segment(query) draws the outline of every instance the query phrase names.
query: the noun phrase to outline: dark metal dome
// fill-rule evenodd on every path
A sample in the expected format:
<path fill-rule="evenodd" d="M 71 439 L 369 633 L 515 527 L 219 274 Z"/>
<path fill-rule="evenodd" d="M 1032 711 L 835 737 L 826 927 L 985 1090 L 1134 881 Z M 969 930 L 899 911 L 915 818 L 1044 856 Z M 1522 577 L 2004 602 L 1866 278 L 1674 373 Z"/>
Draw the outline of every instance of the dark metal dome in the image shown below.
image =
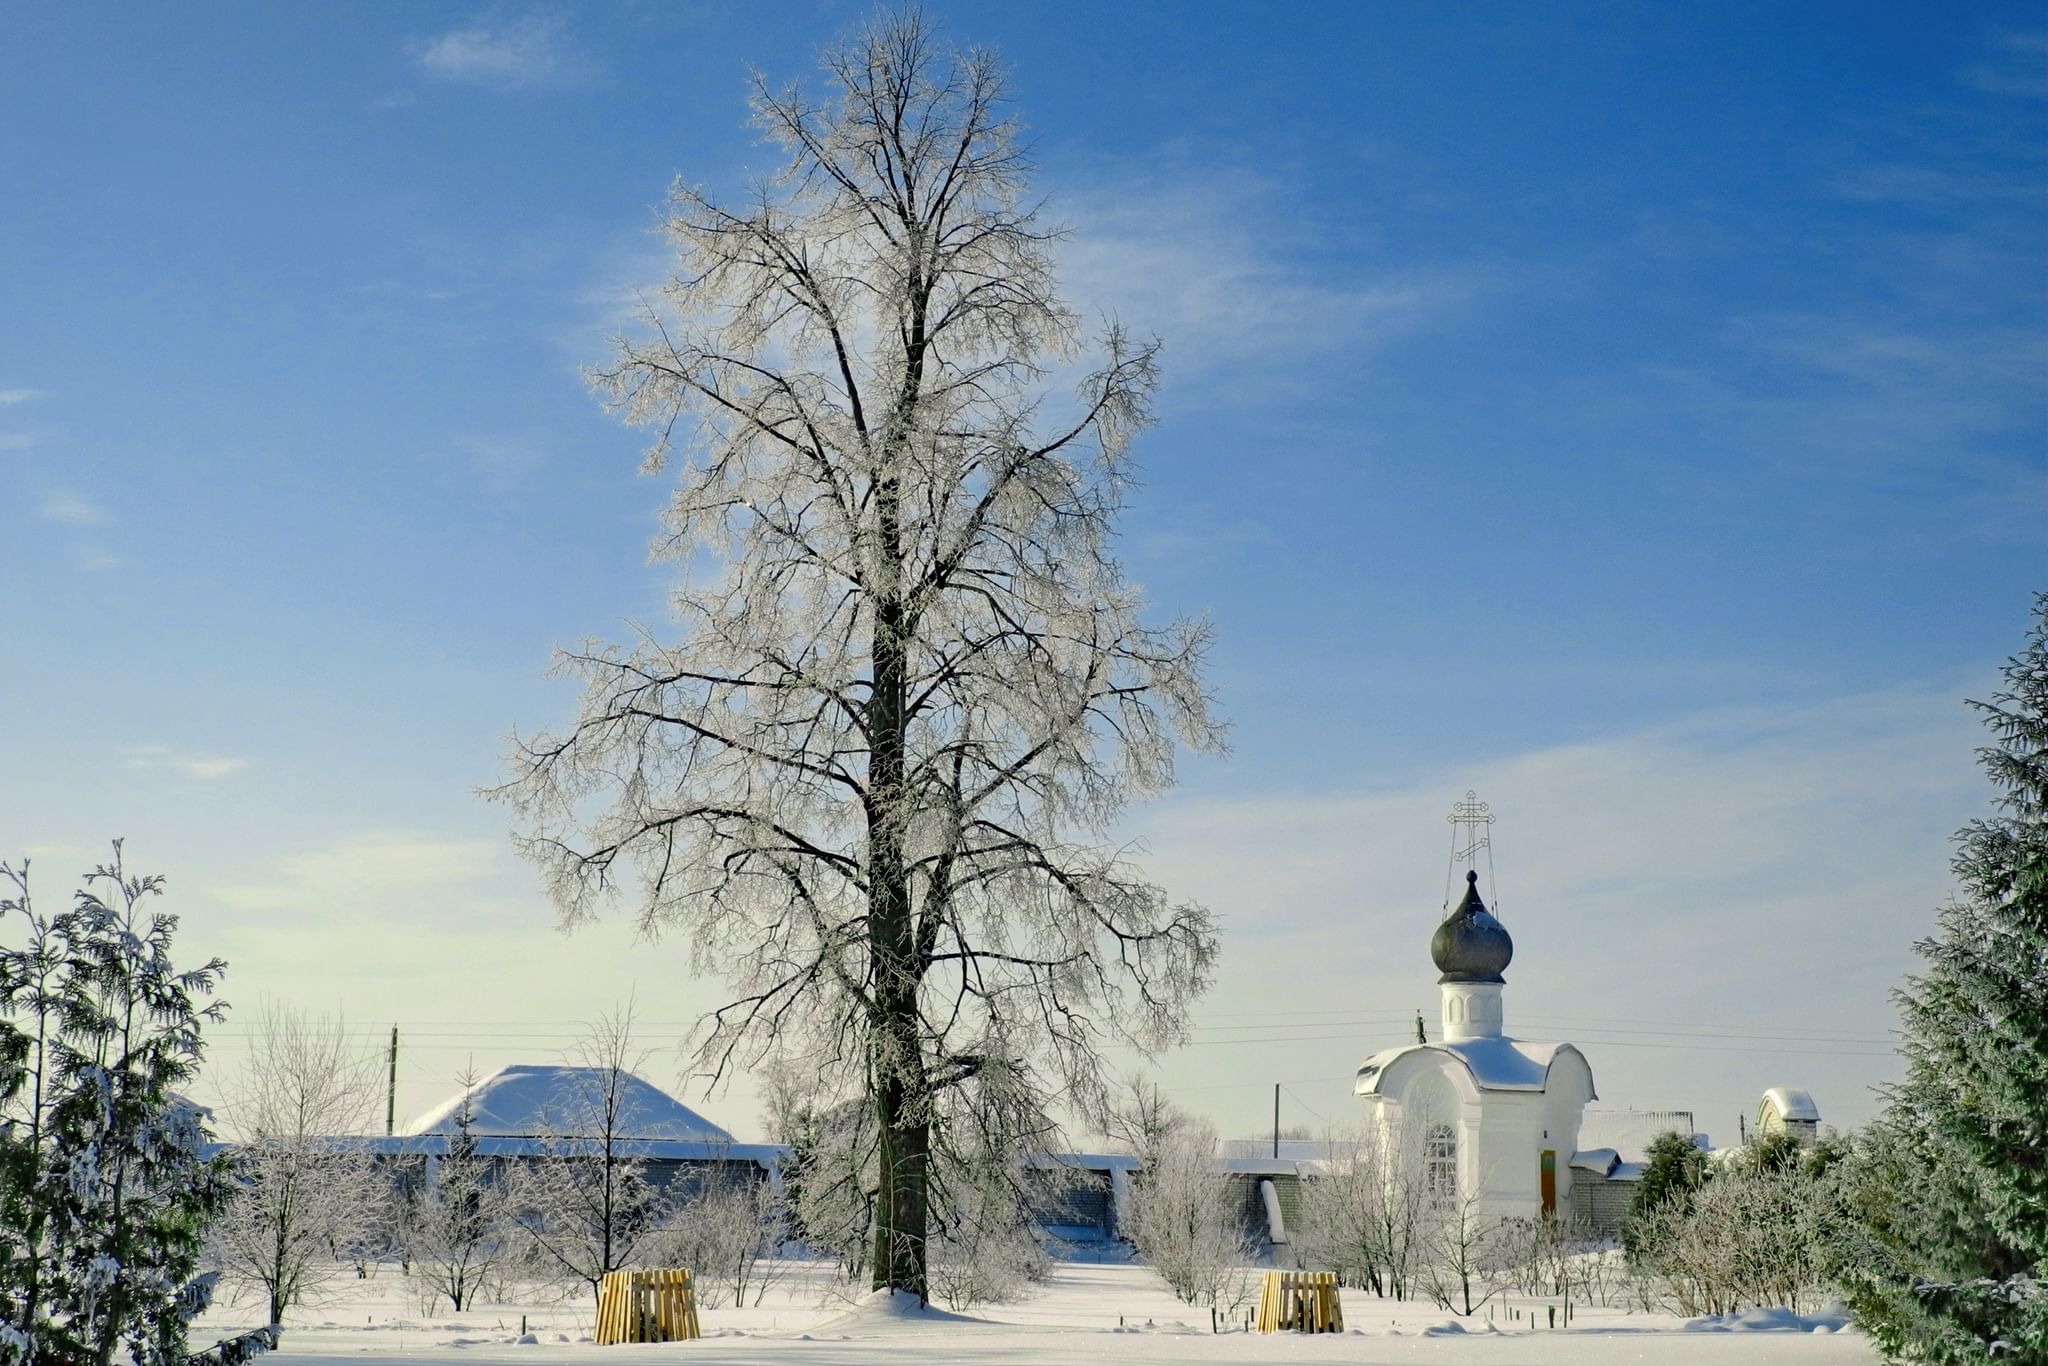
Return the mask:
<path fill-rule="evenodd" d="M 1436 930 L 1431 942 L 1431 956 L 1442 974 L 1439 982 L 1503 982 L 1502 972 L 1512 959 L 1514 945 L 1506 929 L 1487 909 L 1477 891 L 1477 872 L 1467 872 L 1468 887 L 1460 904 Z"/>

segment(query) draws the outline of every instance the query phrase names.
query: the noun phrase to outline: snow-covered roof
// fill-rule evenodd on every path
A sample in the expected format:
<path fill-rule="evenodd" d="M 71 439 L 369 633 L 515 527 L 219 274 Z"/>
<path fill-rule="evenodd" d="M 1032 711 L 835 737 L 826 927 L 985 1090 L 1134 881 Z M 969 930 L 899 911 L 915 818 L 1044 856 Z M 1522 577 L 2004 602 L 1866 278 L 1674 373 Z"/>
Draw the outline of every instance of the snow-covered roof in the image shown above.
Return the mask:
<path fill-rule="evenodd" d="M 1775 1107 L 1780 1117 L 1787 1121 L 1820 1121 L 1820 1114 L 1809 1093 L 1801 1089 L 1782 1087 L 1771 1087 L 1764 1092 L 1763 1099 L 1765 1104 Z"/>
<path fill-rule="evenodd" d="M 791 1151 L 786 1145 L 699 1140 L 634 1139 L 618 1142 L 613 1151 L 621 1159 L 657 1162 L 750 1163 L 768 1170 L 786 1161 Z M 419 1156 L 441 1157 L 447 1155 L 449 1138 L 443 1132 L 411 1135 L 369 1136 L 332 1140 L 335 1144 L 384 1157 Z M 475 1152 L 484 1158 L 533 1159 L 555 1156 L 562 1152 L 555 1142 L 543 1137 L 483 1137 L 476 1140 Z M 223 1150 L 232 1151 L 233 1145 L 220 1145 Z"/>
<path fill-rule="evenodd" d="M 1568 1164 L 1574 1168 L 1598 1172 L 1603 1176 L 1609 1175 L 1620 1162 L 1618 1150 L 1603 1147 L 1573 1153 Z"/>
<path fill-rule="evenodd" d="M 1483 1090 L 1545 1091 L 1551 1066 L 1561 1054 L 1568 1052 L 1584 1061 L 1583 1056 L 1571 1043 L 1526 1041 L 1500 1036 L 1453 1042 L 1404 1045 L 1374 1055 L 1360 1068 L 1354 1089 L 1355 1094 L 1380 1094 L 1379 1083 L 1387 1068 L 1403 1055 L 1428 1051 L 1447 1053 L 1464 1063 L 1477 1087 Z"/>
<path fill-rule="evenodd" d="M 471 1132 L 478 1137 L 535 1137 L 553 1132 L 583 1134 L 590 1132 L 590 1115 L 608 1069 L 549 1065 L 516 1065 L 500 1069 L 464 1092 L 458 1093 L 406 1126 L 408 1135 L 452 1132 L 466 1096 L 469 1103 Z M 656 1087 L 630 1073 L 625 1073 L 616 1136 L 629 1139 L 730 1143 L 732 1135 Z"/>

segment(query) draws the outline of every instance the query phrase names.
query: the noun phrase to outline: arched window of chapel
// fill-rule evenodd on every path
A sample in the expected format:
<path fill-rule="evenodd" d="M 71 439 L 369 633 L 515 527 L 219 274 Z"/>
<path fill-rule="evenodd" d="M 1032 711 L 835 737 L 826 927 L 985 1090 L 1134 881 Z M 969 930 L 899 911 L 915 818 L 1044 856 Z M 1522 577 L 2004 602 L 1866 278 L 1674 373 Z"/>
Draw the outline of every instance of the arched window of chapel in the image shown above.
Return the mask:
<path fill-rule="evenodd" d="M 1451 1204 L 1458 1196 L 1457 1157 L 1458 1140 L 1455 1128 L 1451 1124 L 1435 1123 L 1426 1128 L 1424 1139 L 1424 1189 L 1433 1204 Z"/>

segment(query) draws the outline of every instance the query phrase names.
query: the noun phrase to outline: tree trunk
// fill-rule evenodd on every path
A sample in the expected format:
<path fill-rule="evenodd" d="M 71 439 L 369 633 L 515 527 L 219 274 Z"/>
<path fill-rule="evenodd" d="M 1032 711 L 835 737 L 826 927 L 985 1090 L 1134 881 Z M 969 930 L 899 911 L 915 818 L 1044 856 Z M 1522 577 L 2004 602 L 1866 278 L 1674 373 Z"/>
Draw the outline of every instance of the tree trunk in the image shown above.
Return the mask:
<path fill-rule="evenodd" d="M 870 710 L 869 877 L 869 940 L 874 968 L 870 1040 L 879 1136 L 879 1187 L 876 1205 L 872 1287 L 902 1290 L 927 1300 L 926 1253 L 928 1164 L 930 1128 L 920 1032 L 919 989 L 921 980 L 904 843 L 907 671 L 905 611 L 896 582 L 877 596 L 873 645 L 874 687 Z M 892 479 L 878 488 L 879 554 L 887 576 L 901 564 L 900 490 Z"/>
<path fill-rule="evenodd" d="M 901 1076 L 890 1074 L 877 1090 L 880 1140 L 880 1188 L 876 1205 L 875 1251 L 872 1284 L 877 1289 L 889 1288 L 916 1294 L 922 1302 L 928 1299 L 926 1268 L 929 1132 L 924 1099 Z"/>

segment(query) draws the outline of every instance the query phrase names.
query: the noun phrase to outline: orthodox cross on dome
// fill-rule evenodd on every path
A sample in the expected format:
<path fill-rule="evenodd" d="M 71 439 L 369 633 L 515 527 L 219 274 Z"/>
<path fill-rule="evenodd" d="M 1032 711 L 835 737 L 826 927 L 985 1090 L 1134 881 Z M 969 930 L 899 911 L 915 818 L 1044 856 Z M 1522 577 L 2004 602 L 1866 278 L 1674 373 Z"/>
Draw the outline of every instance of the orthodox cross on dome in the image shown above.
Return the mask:
<path fill-rule="evenodd" d="M 1452 890 L 1468 880 L 1460 875 L 1461 870 L 1477 874 L 1483 854 L 1487 889 L 1486 900 L 1497 912 L 1499 907 L 1494 879 L 1490 829 L 1495 819 L 1488 804 L 1477 799 L 1476 791 L 1468 790 L 1463 799 L 1455 803 L 1446 819 L 1452 826 L 1451 845 L 1444 892 L 1443 910 L 1450 911 Z"/>

